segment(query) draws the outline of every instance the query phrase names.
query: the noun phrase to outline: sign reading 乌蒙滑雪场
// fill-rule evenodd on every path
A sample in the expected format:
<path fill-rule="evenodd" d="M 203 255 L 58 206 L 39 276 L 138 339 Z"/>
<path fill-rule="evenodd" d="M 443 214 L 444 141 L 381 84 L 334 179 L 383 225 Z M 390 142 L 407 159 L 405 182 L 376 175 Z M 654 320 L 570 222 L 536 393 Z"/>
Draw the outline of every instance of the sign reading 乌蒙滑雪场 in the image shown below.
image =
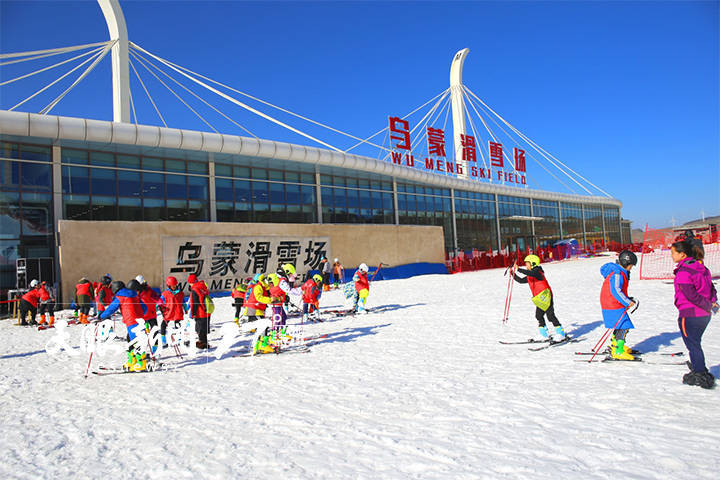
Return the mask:
<path fill-rule="evenodd" d="M 253 276 L 258 273 L 274 273 L 281 264 L 290 263 L 294 265 L 299 278 L 308 271 L 318 269 L 322 258 L 330 256 L 330 242 L 328 237 L 254 236 L 181 236 L 177 237 L 163 237 L 163 278 L 171 275 L 176 277 L 187 292 L 186 280 L 190 274 L 195 274 L 200 280 L 204 280 L 211 291 L 230 290 L 245 278 Z"/>

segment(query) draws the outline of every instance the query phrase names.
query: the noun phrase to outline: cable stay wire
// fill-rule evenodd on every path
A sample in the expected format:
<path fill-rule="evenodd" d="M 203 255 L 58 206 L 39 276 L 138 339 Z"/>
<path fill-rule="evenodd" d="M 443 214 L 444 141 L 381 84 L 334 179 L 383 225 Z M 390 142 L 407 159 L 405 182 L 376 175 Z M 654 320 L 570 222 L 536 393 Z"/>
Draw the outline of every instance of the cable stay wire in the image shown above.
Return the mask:
<path fill-rule="evenodd" d="M 86 56 L 99 52 L 103 47 L 99 47 L 71 58 L 41 69 L 32 72 L 0 83 L 0 86 L 4 86 L 15 82 L 52 69 Z"/>
<path fill-rule="evenodd" d="M 132 61 L 129 57 L 129 63 L 136 76 L 142 87 L 148 97 L 156 112 L 160 118 L 164 126 L 167 128 L 167 125 L 163 117 L 145 85 L 139 75 Z"/>
<path fill-rule="evenodd" d="M 137 125 L 137 114 L 136 114 L 134 102 L 131 89 L 130 88 L 129 94 L 129 98 L 131 109 L 133 116 L 134 120 L 134 124 Z"/>
<path fill-rule="evenodd" d="M 10 58 L 15 58 L 25 56 L 34 55 L 33 57 L 20 59 L 8 62 L 0 63 L 1 66 L 33 60 L 61 54 L 93 47 L 104 47 L 113 40 L 109 40 L 107 41 L 82 45 L 43 50 L 20 52 L 14 53 L 0 54 L 0 60 Z"/>
<path fill-rule="evenodd" d="M 433 120 L 433 116 L 438 111 L 438 119 L 442 112 L 450 103 L 450 96 L 448 95 L 442 98 L 433 107 L 428 113 L 426 121 L 417 125 L 413 130 L 417 129 L 416 135 L 411 144 L 416 146 L 410 150 L 410 155 L 414 154 L 415 149 L 420 148 L 422 145 L 418 141 L 421 136 L 426 133 L 427 126 L 433 124 L 437 119 Z M 443 102 L 441 101 L 445 101 L 443 107 L 438 110 L 438 106 Z"/>
<path fill-rule="evenodd" d="M 479 132 L 479 129 L 476 129 L 475 124 L 469 111 L 465 106 L 465 111 L 462 115 L 466 115 L 470 123 L 472 132 L 474 136 L 480 142 L 476 142 L 476 146 L 476 151 L 479 151 L 483 165 L 486 170 L 490 171 L 490 167 L 489 167 L 484 155 L 482 145 L 484 145 L 484 142 Z M 492 176 L 489 176 L 490 183 L 494 183 L 493 182 Z M 477 148 L 478 144 L 481 148 Z"/>
<path fill-rule="evenodd" d="M 166 64 L 170 68 L 196 83 L 227 100 L 260 116 L 274 123 L 284 127 L 304 137 L 314 141 L 329 148 L 338 152 L 342 153 L 342 150 L 332 145 L 312 136 L 293 127 L 262 112 L 234 98 L 199 80 L 191 76 L 179 69 L 169 64 L 163 59 L 132 43 L 131 44 L 136 48 L 140 50 L 147 55 L 162 63 Z"/>
<path fill-rule="evenodd" d="M 612 199 L 612 196 L 594 184 L 552 155 L 526 136 L 516 128 L 507 122 L 507 121 L 491 108 L 469 89 L 467 91 L 480 102 L 483 106 L 497 117 L 502 122 L 521 137 L 529 144 L 531 145 L 549 161 L 551 158 L 566 168 L 576 176 L 608 197 Z M 558 167 L 557 168 L 567 175 L 574 181 L 580 185 L 578 181 Z M 582 184 L 583 189 L 587 190 Z"/>
<path fill-rule="evenodd" d="M 153 63 L 148 59 L 142 56 L 137 52 L 131 49 L 131 54 L 135 56 L 142 63 L 143 61 L 165 76 L 179 86 L 192 95 L 197 99 L 235 125 L 255 138 L 259 140 L 259 137 L 243 126 L 215 107 L 191 90 Z M 143 66 L 147 67 L 143 62 Z"/>
<path fill-rule="evenodd" d="M 577 193 L 576 191 L 558 177 L 550 170 L 537 159 L 529 152 L 527 152 L 527 156 L 531 159 L 550 175 L 571 192 L 573 193 Z M 490 115 L 488 118 L 493 121 L 508 138 L 513 142 L 522 145 L 522 142 L 517 141 L 499 124 Z M 534 177 L 530 176 L 529 173 L 525 172 L 527 176 L 534 184 L 539 186 L 541 184 L 536 181 Z M 478 115 L 481 115 L 477 110 L 475 105 L 470 97 L 466 95 L 471 105 Z M 517 173 L 514 165 L 513 167 Z"/>
<path fill-rule="evenodd" d="M 416 112 L 432 102 L 439 97 L 448 92 L 449 88 L 439 93 L 429 100 L 401 118 L 406 119 L 412 115 Z M 358 146 L 364 143 L 368 140 L 376 136 L 380 133 L 384 131 L 388 131 L 390 127 L 385 127 L 366 139 L 351 147 L 345 151 L 346 153 Z M 384 147 L 384 143 L 380 148 L 383 150 L 391 150 L 388 148 Z"/>
<path fill-rule="evenodd" d="M 43 109 L 39 113 L 44 115 L 50 112 L 54 106 L 58 103 L 76 86 L 86 77 L 107 54 L 117 41 L 117 40 L 106 46 L 100 54 L 96 56 L 94 61 L 86 69 L 68 88 Z"/>
<path fill-rule="evenodd" d="M 102 51 L 90 57 L 76 66 L 66 73 L 54 81 L 37 91 L 33 94 L 17 104 L 12 107 L 7 110 L 12 111 L 38 95 L 54 85 L 61 81 L 68 76 L 88 63 L 92 61 L 103 53 Z"/>
<path fill-rule="evenodd" d="M 173 90 L 161 79 L 152 71 L 146 66 L 142 60 L 138 58 L 134 52 L 132 52 L 129 54 L 152 75 L 166 88 L 182 103 L 202 121 L 212 130 L 216 133 L 219 133 L 217 129 L 216 129 L 203 117 L 194 109 L 189 105 Z"/>

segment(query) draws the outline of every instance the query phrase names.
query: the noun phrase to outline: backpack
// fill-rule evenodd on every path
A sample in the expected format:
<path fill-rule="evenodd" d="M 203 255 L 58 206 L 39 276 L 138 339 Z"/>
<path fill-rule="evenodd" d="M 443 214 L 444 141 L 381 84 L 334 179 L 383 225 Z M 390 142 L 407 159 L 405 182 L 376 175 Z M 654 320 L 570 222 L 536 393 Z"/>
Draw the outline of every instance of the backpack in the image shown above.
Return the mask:
<path fill-rule="evenodd" d="M 214 303 L 212 299 L 209 295 L 205 295 L 205 309 L 207 314 L 210 315 L 214 312 L 215 308 L 215 307 Z"/>

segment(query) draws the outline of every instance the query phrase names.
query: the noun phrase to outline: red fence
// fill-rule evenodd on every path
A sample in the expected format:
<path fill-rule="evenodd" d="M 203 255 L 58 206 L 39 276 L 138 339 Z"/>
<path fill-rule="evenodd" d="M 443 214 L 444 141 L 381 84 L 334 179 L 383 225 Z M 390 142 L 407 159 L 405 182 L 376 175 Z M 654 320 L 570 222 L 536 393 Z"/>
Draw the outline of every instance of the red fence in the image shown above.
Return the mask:
<path fill-rule="evenodd" d="M 671 257 L 670 250 L 671 245 L 676 241 L 684 239 L 684 231 L 672 228 L 660 229 L 650 229 L 646 224 L 640 261 L 640 279 L 672 279 L 675 265 Z M 705 253 L 704 263 L 714 277 L 720 274 L 720 236 L 717 230 L 709 226 L 705 228 L 694 229 L 695 238 L 702 239 Z"/>

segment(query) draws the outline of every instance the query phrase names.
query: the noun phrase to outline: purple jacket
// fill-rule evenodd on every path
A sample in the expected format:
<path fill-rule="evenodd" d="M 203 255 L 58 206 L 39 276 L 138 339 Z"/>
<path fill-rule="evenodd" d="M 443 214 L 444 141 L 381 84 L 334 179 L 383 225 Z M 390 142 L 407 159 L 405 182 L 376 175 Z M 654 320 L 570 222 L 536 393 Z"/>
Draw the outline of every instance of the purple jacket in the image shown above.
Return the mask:
<path fill-rule="evenodd" d="M 709 270 L 701 263 L 689 257 L 679 261 L 674 271 L 675 275 L 674 283 L 675 291 L 675 304 L 679 311 L 681 317 L 701 317 L 710 315 L 712 304 L 717 301 L 717 293 Z"/>

